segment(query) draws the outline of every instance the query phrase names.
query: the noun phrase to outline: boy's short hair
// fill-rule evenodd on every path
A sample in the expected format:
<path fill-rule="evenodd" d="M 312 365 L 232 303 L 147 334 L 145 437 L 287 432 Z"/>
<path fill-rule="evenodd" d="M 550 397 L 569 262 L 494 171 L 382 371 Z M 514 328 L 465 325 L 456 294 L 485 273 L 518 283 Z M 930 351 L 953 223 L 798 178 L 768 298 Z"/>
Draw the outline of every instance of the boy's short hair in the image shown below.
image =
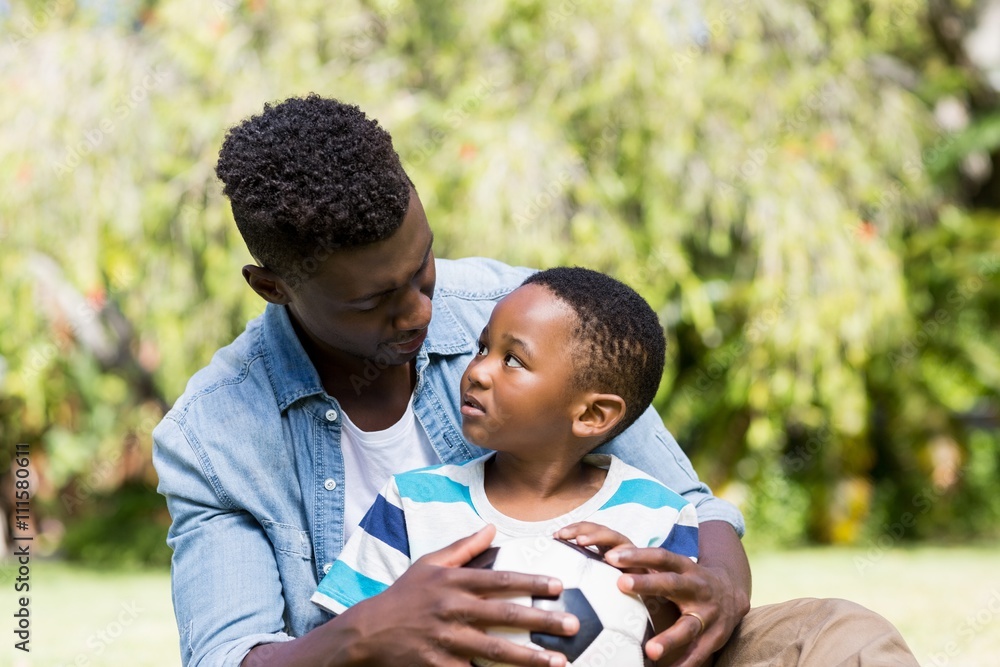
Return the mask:
<path fill-rule="evenodd" d="M 623 398 L 626 404 L 626 417 L 610 432 L 605 441 L 617 436 L 638 419 L 651 403 L 658 389 L 664 367 L 666 344 L 663 329 L 656 314 L 649 305 L 635 290 L 607 275 L 581 267 L 557 267 L 533 274 L 522 283 L 544 286 L 574 311 L 578 319 L 578 327 L 573 333 L 575 340 L 573 355 L 577 386 L 583 389 L 615 394 Z"/>
<path fill-rule="evenodd" d="M 313 94 L 303 98 L 291 98 L 276 104 L 266 104 L 261 114 L 250 117 L 228 131 L 215 169 L 231 202 L 235 221 L 253 258 L 283 278 L 302 277 L 302 266 L 314 268 L 334 250 L 365 245 L 387 238 L 401 225 L 409 205 L 411 184 L 394 149 L 390 135 L 357 107 Z"/>

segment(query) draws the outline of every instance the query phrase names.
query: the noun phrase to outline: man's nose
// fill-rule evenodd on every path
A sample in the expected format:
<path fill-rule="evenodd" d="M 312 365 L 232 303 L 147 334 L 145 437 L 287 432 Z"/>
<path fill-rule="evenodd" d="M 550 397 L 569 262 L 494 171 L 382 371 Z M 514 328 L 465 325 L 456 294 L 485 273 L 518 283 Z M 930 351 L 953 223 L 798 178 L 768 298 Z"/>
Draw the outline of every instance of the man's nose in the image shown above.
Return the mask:
<path fill-rule="evenodd" d="M 426 295 L 415 286 L 410 286 L 401 297 L 398 313 L 394 320 L 394 325 L 397 330 L 406 331 L 412 330 L 414 331 L 426 328 L 430 323 L 432 311 L 431 298 Z"/>

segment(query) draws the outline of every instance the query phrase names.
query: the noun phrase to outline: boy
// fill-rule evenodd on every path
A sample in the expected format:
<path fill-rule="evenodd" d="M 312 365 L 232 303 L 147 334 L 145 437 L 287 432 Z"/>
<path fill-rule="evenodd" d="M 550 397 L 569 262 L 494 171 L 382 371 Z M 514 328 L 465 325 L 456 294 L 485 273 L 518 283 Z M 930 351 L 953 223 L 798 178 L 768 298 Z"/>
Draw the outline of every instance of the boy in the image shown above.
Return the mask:
<path fill-rule="evenodd" d="M 311 599 L 335 614 L 388 587 L 418 558 L 492 524 L 496 528 L 495 545 L 520 536 L 553 535 L 605 550 L 618 545 L 658 546 L 696 560 L 698 551 L 698 525 L 694 506 L 656 480 L 612 456 L 591 454 L 592 450 L 630 426 L 651 404 L 663 372 L 665 339 L 655 313 L 634 290 L 608 276 L 582 268 L 557 268 L 535 274 L 497 304 L 479 340 L 478 351 L 461 378 L 463 433 L 468 440 L 493 452 L 464 464 L 435 466 L 393 476 Z"/>

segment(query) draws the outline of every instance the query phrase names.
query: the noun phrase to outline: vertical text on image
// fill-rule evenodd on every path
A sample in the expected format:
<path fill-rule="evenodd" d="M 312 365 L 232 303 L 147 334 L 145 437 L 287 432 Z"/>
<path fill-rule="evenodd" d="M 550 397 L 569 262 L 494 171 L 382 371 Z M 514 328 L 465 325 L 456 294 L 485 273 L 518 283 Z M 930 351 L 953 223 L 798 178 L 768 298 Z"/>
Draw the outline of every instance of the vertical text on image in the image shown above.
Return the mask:
<path fill-rule="evenodd" d="M 30 523 L 30 454 L 29 445 L 25 443 L 17 443 L 14 460 L 15 512 L 14 556 L 18 566 L 17 575 L 14 580 L 14 592 L 20 594 L 17 598 L 16 612 L 12 615 L 15 620 L 14 635 L 19 640 L 14 643 L 15 649 L 30 652 L 30 614 L 29 605 L 30 599 L 27 594 L 30 590 L 30 543 L 34 537 L 29 533 Z"/>

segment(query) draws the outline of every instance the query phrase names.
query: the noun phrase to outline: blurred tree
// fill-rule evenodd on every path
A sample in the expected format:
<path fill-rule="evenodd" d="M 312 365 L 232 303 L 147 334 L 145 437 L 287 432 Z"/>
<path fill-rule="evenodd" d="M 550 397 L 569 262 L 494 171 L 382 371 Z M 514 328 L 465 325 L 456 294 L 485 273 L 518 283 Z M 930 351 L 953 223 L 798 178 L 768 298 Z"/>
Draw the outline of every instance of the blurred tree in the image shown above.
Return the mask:
<path fill-rule="evenodd" d="M 968 156 L 984 152 L 996 159 L 995 100 L 946 27 L 970 8 L 896 0 L 809 2 L 670 3 L 514 0 L 502 3 L 381 0 L 322 2 L 149 0 L 139 3 L 12 2 L 0 55 L 1 178 L 10 188 L 0 204 L 0 266 L 9 286 L 0 306 L 1 395 L 17 414 L 18 432 L 3 431 L 0 444 L 8 453 L 17 438 L 32 442 L 44 460 L 42 508 L 70 528 L 65 544 L 78 557 L 108 558 L 82 547 L 120 519 L 102 498 L 124 487 L 140 513 L 156 479 L 149 465 L 150 431 L 191 375 L 263 308 L 238 277 L 247 256 L 212 171 L 225 128 L 271 101 L 314 91 L 357 103 L 388 128 L 429 213 L 441 256 L 484 255 L 538 267 L 572 262 L 608 271 L 636 286 L 662 314 L 672 351 L 657 406 L 705 479 L 744 508 L 758 540 L 852 542 L 883 531 L 908 512 L 917 517 L 903 537 L 995 532 L 1000 506 L 990 491 L 1000 475 L 995 409 L 1000 380 L 996 220 L 987 180 L 969 180 Z M 961 127 L 939 122 L 941 105 L 956 102 L 972 120 Z"/>

